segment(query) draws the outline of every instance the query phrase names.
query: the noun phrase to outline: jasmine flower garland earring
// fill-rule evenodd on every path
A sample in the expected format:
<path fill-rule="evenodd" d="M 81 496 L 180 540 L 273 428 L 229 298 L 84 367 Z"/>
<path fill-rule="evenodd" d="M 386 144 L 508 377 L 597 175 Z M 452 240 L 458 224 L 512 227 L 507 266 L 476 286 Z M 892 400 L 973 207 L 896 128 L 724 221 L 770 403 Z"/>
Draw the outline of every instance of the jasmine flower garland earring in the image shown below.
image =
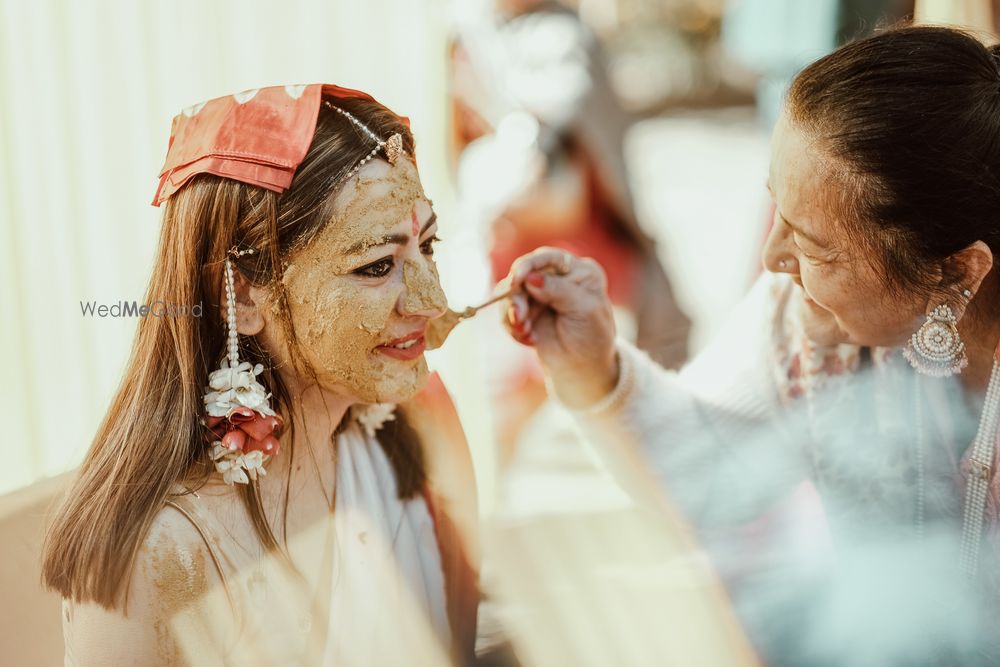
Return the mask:
<path fill-rule="evenodd" d="M 239 361 L 236 319 L 234 278 L 231 261 L 227 256 L 225 263 L 225 286 L 227 311 L 228 353 L 221 362 L 220 368 L 210 374 L 204 402 L 207 415 L 202 420 L 202 424 L 206 427 L 211 459 L 227 484 L 247 484 L 266 472 L 264 465 L 272 455 L 277 454 L 279 445 L 277 437 L 283 423 L 269 405 L 271 395 L 255 378 L 263 372 L 263 366 Z M 255 252 L 251 249 L 240 251 L 234 247 L 228 253 L 236 257 Z"/>
<path fill-rule="evenodd" d="M 968 364 L 964 343 L 961 339 L 956 325 L 958 320 L 950 306 L 945 303 L 936 307 L 929 313 L 925 322 L 911 337 L 903 352 L 904 356 L 914 369 L 923 374 L 938 377 L 946 377 L 960 373 Z M 965 288 L 962 295 L 971 301 L 972 292 Z"/>

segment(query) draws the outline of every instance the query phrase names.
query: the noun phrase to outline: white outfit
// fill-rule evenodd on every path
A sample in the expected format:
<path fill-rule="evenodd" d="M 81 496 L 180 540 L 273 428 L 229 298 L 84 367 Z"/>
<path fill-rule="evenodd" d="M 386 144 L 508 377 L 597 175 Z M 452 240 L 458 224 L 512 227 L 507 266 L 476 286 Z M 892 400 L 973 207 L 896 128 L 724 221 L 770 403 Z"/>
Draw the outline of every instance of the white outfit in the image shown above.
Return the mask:
<path fill-rule="evenodd" d="M 341 439 L 339 452 L 336 511 L 334 517 L 337 539 L 336 566 L 331 594 L 333 602 L 329 622 L 328 642 L 323 665 L 388 665 L 402 659 L 411 664 L 418 646 L 432 636 L 436 638 L 444 657 L 451 642 L 441 561 L 433 522 L 423 497 L 403 502 L 398 499 L 394 472 L 381 446 L 355 428 L 345 432 Z"/>
<path fill-rule="evenodd" d="M 617 344 L 622 370 L 618 388 L 592 410 L 577 413 L 580 426 L 620 470 L 621 453 L 634 455 L 658 481 L 658 485 L 700 532 L 708 551 L 730 567 L 756 558 L 765 550 L 776 557 L 770 567 L 729 577 L 736 604 L 767 664 L 838 665 L 971 664 L 1000 643 L 1000 632 L 984 624 L 995 613 L 997 560 L 982 558 L 987 604 L 967 587 L 957 564 L 965 474 L 961 460 L 973 439 L 978 421 L 956 379 L 922 378 L 913 373 L 897 350 L 843 345 L 819 348 L 803 336 L 800 316 L 801 292 L 786 276 L 761 276 L 719 337 L 679 373 L 664 370 L 626 342 Z M 808 479 L 818 492 L 833 540 L 832 562 L 814 560 L 815 553 L 794 542 L 769 542 L 767 512 Z M 733 536 L 749 527 L 754 543 L 733 551 Z"/>
<path fill-rule="evenodd" d="M 161 615 L 153 628 L 148 620 L 108 617 L 123 629 L 110 640 L 94 624 L 102 624 L 100 613 L 78 614 L 74 604 L 64 603 L 65 664 L 111 664 L 112 659 L 128 659 L 130 641 L 146 652 L 151 641 L 160 647 L 157 664 L 232 665 L 333 665 L 340 666 L 447 665 L 451 642 L 442 561 L 433 521 L 423 494 L 402 501 L 398 496 L 394 471 L 379 442 L 353 422 L 338 437 L 336 509 L 289 539 L 291 552 L 310 554 L 322 573 L 316 588 L 310 588 L 277 557 L 261 553 L 260 544 L 235 537 L 231 516 L 240 516 L 243 510 L 236 494 L 210 498 L 193 493 L 172 495 L 166 503 L 180 512 L 175 521 L 193 523 L 209 552 L 211 563 L 198 551 L 171 540 L 152 552 L 153 588 L 142 600 L 176 599 L 188 591 L 200 591 Z M 215 568 L 224 586 L 205 590 L 206 568 Z M 170 526 L 159 532 L 170 537 Z"/>

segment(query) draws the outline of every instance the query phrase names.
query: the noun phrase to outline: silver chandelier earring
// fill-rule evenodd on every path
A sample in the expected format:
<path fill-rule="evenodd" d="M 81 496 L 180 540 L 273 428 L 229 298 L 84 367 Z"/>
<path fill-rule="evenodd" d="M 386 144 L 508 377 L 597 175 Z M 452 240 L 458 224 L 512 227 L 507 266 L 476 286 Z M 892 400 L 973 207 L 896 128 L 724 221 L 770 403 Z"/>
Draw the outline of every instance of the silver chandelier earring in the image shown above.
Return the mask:
<path fill-rule="evenodd" d="M 960 373 L 968 364 L 964 343 L 961 339 L 956 326 L 958 319 L 949 304 L 941 304 L 932 310 L 924 323 L 911 337 L 903 352 L 904 356 L 914 369 L 923 374 L 938 377 L 946 377 Z M 967 299 L 971 298 L 971 290 L 964 290 L 963 294 Z"/>

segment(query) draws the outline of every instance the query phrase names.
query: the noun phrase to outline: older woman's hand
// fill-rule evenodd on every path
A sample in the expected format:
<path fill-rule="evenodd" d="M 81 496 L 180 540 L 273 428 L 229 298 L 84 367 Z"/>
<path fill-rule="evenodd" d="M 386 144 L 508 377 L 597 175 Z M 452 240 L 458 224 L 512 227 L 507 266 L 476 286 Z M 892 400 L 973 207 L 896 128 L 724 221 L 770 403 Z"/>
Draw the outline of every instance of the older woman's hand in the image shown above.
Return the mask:
<path fill-rule="evenodd" d="M 580 259 L 563 250 L 544 247 L 516 259 L 503 286 L 514 290 L 503 321 L 513 337 L 521 343 L 534 346 L 560 400 L 571 407 L 582 408 L 596 402 L 613 389 L 617 381 L 618 369 L 614 343 L 615 329 L 612 307 L 607 294 L 607 281 L 603 269 L 593 259 Z"/>

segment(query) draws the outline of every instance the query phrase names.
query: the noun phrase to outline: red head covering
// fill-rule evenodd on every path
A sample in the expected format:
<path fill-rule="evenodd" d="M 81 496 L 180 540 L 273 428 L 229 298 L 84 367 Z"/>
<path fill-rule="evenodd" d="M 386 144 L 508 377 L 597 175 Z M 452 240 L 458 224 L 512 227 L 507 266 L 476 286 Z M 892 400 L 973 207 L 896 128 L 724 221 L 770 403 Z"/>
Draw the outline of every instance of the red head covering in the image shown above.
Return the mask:
<path fill-rule="evenodd" d="M 296 169 L 304 158 L 312 141 L 323 95 L 344 99 L 376 100 L 364 92 L 325 84 L 312 84 L 261 88 L 217 98 L 186 108 L 173 119 L 167 154 L 152 205 L 158 206 L 198 173 L 209 173 L 262 187 L 281 193 L 291 184 Z M 400 119 L 409 126 L 408 119 Z"/>

